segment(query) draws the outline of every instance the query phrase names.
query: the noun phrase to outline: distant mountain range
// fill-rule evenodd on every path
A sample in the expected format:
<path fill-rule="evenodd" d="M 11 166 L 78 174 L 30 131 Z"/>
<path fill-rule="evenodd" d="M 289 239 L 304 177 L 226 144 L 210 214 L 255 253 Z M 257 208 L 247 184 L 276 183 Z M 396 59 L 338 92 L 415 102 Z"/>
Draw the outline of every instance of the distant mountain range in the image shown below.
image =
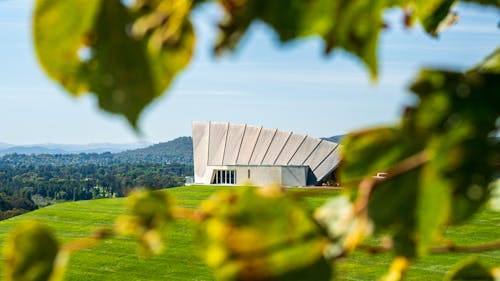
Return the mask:
<path fill-rule="evenodd" d="M 25 146 L 9 146 L 8 144 L 0 143 L 0 165 L 12 165 L 16 166 L 31 165 L 84 165 L 88 164 L 101 165 L 108 165 L 122 163 L 168 163 L 193 164 L 193 150 L 191 137 L 180 137 L 173 140 L 151 145 L 147 143 L 119 144 L 60 145 L 52 144 Z M 345 135 L 338 135 L 322 139 L 339 143 Z"/>
<path fill-rule="evenodd" d="M 128 150 L 142 148 L 152 145 L 148 142 L 136 142 L 138 143 L 122 144 L 100 143 L 83 145 L 71 144 L 47 144 L 25 145 L 13 145 L 4 143 L 0 143 L 0 156 L 3 155 L 16 153 L 19 154 L 68 154 L 91 153 L 102 153 L 107 152 L 116 153 Z"/>
<path fill-rule="evenodd" d="M 110 165 L 124 163 L 155 163 L 166 164 L 170 163 L 189 164 L 193 164 L 193 158 L 192 141 L 191 137 L 181 137 L 170 141 L 147 146 L 142 148 L 123 150 L 130 147 L 144 146 L 139 144 L 125 145 L 115 145 L 87 147 L 87 150 L 76 150 L 80 147 L 64 145 L 59 146 L 51 145 L 12 147 L 1 150 L 4 154 L 0 156 L 0 166 L 4 165 L 13 166 L 46 165 L 60 166 L 67 165 Z M 113 149 L 122 151 L 112 153 Z"/>
<path fill-rule="evenodd" d="M 340 143 L 345 136 L 346 135 L 336 135 L 334 136 L 323 138 L 322 139 L 337 143 Z"/>
<path fill-rule="evenodd" d="M 12 145 L 5 143 L 1 143 L 0 141 L 0 150 L 8 148 L 12 146 Z"/>

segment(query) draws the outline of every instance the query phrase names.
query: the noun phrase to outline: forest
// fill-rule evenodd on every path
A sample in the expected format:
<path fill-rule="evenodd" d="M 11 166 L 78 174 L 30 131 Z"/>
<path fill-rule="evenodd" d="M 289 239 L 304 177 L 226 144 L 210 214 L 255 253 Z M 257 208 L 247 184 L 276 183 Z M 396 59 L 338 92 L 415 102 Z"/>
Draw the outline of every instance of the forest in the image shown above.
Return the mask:
<path fill-rule="evenodd" d="M 49 165 L 21 165 L 18 161 L 16 165 L 0 164 L 0 219 L 4 219 L 30 211 L 56 202 L 94 199 L 125 196 L 132 188 L 141 186 L 153 189 L 165 188 L 183 185 L 187 175 L 193 175 L 192 165 L 188 164 L 128 163 L 119 163 L 107 165 L 91 164 Z M 17 155 L 14 157 L 29 158 L 30 156 Z M 47 155 L 39 157 L 50 157 Z"/>

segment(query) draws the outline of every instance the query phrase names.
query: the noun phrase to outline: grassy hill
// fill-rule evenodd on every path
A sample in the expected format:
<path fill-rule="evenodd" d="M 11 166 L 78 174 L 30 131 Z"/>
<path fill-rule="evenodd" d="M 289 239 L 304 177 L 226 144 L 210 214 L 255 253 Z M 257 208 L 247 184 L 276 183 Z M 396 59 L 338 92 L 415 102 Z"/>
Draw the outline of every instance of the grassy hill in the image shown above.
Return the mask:
<path fill-rule="evenodd" d="M 176 222 L 169 231 L 170 235 L 167 251 L 161 255 L 150 259 L 141 259 L 136 254 L 136 243 L 131 239 L 119 238 L 110 240 L 92 249 L 78 253 L 71 260 L 67 280 L 198 280 L 214 280 L 211 270 L 205 266 L 197 256 L 196 243 L 193 239 L 193 229 L 189 222 Z M 31 219 L 43 220 L 53 229 L 62 240 L 74 239 L 83 236 L 99 226 L 109 225 L 123 210 L 123 199 L 100 199 L 59 204 L 38 210 L 24 215 L 0 222 L 0 244 L 10 229 L 22 220 Z M 491 211 L 486 210 L 477 215 L 469 225 L 456 228 L 450 228 L 447 233 L 449 237 L 458 242 L 471 244 L 500 238 L 500 215 Z M 342 280 L 374 280 L 384 272 L 391 258 L 389 254 L 372 256 L 362 253 L 354 253 L 350 261 L 341 263 L 337 271 Z M 449 269 L 449 265 L 467 256 L 463 254 L 448 254 L 428 257 L 417 262 L 409 274 L 409 280 L 441 280 L 445 271 Z M 201 200 L 222 187 L 206 187 L 190 186 L 170 189 L 166 191 L 176 196 L 178 204 L 187 207 L 196 207 Z M 303 197 L 307 205 L 312 208 L 319 205 L 336 192 L 332 190 L 319 190 L 315 192 L 306 192 L 311 189 L 291 189 L 290 192 Z M 500 264 L 500 251 L 480 254 L 481 258 L 490 265 Z"/>

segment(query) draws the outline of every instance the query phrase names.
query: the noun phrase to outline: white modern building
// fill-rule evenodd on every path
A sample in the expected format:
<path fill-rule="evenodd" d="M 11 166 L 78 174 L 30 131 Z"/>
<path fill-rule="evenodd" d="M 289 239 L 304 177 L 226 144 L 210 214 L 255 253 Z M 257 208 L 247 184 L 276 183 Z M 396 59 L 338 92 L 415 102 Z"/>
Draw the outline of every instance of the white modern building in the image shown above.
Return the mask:
<path fill-rule="evenodd" d="M 335 169 L 340 164 L 339 144 L 325 140 L 288 132 L 243 124 L 234 124 L 218 122 L 193 122 L 192 127 L 194 170 L 194 184 L 229 184 L 242 185 L 250 182 L 255 185 L 263 185 L 275 183 L 285 186 L 307 186 L 320 184 L 330 177 Z"/>

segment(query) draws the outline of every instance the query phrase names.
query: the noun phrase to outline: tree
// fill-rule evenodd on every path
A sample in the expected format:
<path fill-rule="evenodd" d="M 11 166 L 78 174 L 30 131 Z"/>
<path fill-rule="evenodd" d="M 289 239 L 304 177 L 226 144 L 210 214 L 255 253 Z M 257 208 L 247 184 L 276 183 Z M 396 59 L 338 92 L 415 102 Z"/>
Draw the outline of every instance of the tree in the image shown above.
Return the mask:
<path fill-rule="evenodd" d="M 445 226 L 464 222 L 488 200 L 492 191 L 491 181 L 498 175 L 500 152 L 498 138 L 500 103 L 500 48 L 466 72 L 425 68 L 417 76 L 411 88 L 419 101 L 404 112 L 400 122 L 394 126 L 351 133 L 343 143 L 344 164 L 339 176 L 342 184 L 351 191 L 350 197 L 333 198 L 331 202 L 316 211 L 314 219 L 276 189 L 250 190 L 220 193 L 207 200 L 200 211 L 187 210 L 174 206 L 165 194 L 157 192 L 140 192 L 130 198 L 130 215 L 120 218 L 118 228 L 99 231 L 91 239 L 101 240 L 115 233 L 136 236 L 145 253 L 156 253 L 160 248 L 160 232 L 168 220 L 183 218 L 198 221 L 204 237 L 207 263 L 216 269 L 217 277 L 222 280 L 285 280 L 291 276 L 302 276 L 306 279 L 329 280 L 331 272 L 328 264 L 362 246 L 363 238 L 372 234 L 370 230 L 389 233 L 392 241 L 390 246 L 370 249 L 374 251 L 393 251 L 396 256 L 384 280 L 401 280 L 413 260 L 437 250 L 432 246 L 440 242 Z M 98 97 L 100 107 L 111 112 L 123 114 L 134 127 L 142 108 L 163 93 L 177 73 L 189 64 L 195 40 L 189 16 L 193 9 L 204 2 L 216 2 L 226 14 L 219 24 L 220 36 L 214 48 L 216 54 L 235 49 L 250 25 L 258 19 L 270 26 L 284 43 L 300 38 L 317 36 L 323 39 L 326 53 L 338 47 L 355 55 L 364 62 L 373 78 L 377 77 L 377 36 L 384 25 L 382 13 L 389 8 L 400 7 L 405 10 L 404 24 L 411 26 L 418 21 L 431 36 L 437 36 L 440 31 L 458 18 L 450 12 L 456 0 L 381 0 L 377 1 L 361 0 L 252 0 L 137 0 L 132 2 L 115 0 L 37 0 L 34 19 L 34 38 L 38 57 L 47 74 L 74 95 L 90 92 Z M 461 280 L 473 276 L 487 281 L 498 277 L 498 271 L 487 269 L 477 260 L 468 260 L 448 275 L 446 280 Z M 257 241 L 264 246 L 258 251 L 261 264 L 256 264 L 248 250 L 236 246 Z M 53 235 L 41 228 L 33 228 L 29 235 L 50 240 Z M 489 244 L 465 249 L 477 251 L 500 248 L 498 240 Z M 500 8 L 500 1 L 468 0 L 477 4 Z M 465 248 L 448 243 L 438 249 L 444 251 L 458 251 Z M 276 231 L 285 225 L 295 225 L 295 229 L 284 236 Z M 6 258 L 7 262 L 14 260 L 23 252 L 10 251 Z M 387 171 L 388 177 L 378 180 L 371 176 L 380 171 Z M 53 246 L 66 256 L 68 247 Z M 16 250 L 15 233 L 8 247 Z M 324 255 L 326 245 L 337 250 Z M 230 230 L 233 236 L 216 235 Z M 53 255 L 42 258 L 54 259 Z"/>

